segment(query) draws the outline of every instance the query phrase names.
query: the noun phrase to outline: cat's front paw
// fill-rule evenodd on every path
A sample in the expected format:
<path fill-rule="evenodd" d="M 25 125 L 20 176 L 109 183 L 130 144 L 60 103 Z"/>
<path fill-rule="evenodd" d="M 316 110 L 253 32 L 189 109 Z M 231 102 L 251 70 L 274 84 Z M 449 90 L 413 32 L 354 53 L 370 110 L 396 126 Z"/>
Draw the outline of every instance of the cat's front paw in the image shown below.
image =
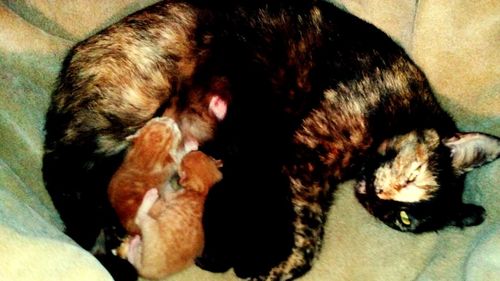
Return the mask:
<path fill-rule="evenodd" d="M 126 255 L 127 260 L 131 263 L 131 264 L 136 265 L 138 260 L 141 253 L 141 248 L 142 240 L 140 236 L 136 235 L 128 241 L 128 247 Z"/>
<path fill-rule="evenodd" d="M 486 214 L 485 209 L 481 206 L 476 205 L 472 204 L 463 204 L 459 210 L 456 214 L 456 218 L 450 224 L 460 227 L 475 226 L 481 224 L 485 220 Z"/>
<path fill-rule="evenodd" d="M 255 277 L 250 277 L 244 280 L 251 281 L 281 281 L 291 280 L 295 279 L 290 276 L 288 278 L 279 274 L 278 275 L 274 274 L 272 275 L 263 275 Z"/>

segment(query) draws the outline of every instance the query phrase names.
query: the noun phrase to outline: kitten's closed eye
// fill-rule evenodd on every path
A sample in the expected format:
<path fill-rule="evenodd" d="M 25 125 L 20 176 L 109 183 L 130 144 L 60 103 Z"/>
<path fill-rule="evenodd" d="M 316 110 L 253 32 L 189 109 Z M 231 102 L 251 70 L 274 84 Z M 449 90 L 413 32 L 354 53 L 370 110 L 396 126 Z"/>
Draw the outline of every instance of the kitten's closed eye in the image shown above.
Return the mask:
<path fill-rule="evenodd" d="M 412 183 L 416 181 L 418 176 L 422 173 L 424 168 L 424 164 L 422 163 L 414 163 L 411 168 L 406 180 L 406 184 L 408 184 Z"/>

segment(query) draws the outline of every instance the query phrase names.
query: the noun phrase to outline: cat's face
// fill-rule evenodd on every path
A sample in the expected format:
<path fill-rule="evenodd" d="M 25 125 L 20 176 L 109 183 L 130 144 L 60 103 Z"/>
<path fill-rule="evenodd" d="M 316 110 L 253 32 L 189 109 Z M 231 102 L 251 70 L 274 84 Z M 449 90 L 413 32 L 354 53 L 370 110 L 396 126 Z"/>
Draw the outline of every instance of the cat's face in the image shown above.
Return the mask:
<path fill-rule="evenodd" d="M 462 195 L 464 180 L 464 173 L 472 168 L 495 159 L 500 155 L 500 141 L 496 138 L 479 134 L 460 135 L 450 139 L 442 140 L 434 130 L 415 131 L 384 141 L 377 149 L 375 160 L 367 164 L 359 181 L 356 188 L 356 195 L 361 204 L 372 214 L 389 226 L 401 231 L 420 232 L 436 230 L 449 225 L 461 226 L 468 226 L 480 224 L 484 219 L 484 211 L 483 207 L 462 203 Z"/>

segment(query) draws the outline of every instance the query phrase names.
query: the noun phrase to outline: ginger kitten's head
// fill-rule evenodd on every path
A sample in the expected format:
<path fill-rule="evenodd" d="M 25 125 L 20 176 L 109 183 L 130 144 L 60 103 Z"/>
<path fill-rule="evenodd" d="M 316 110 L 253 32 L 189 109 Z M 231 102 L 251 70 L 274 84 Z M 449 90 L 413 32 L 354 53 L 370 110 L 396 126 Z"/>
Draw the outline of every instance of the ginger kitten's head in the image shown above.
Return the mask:
<path fill-rule="evenodd" d="M 207 194 L 210 188 L 222 179 L 222 174 L 219 169 L 222 165 L 221 161 L 216 160 L 200 151 L 192 151 L 185 155 L 180 164 L 178 173 L 180 178 L 179 183 L 184 189 L 195 191 L 202 194 Z"/>
<path fill-rule="evenodd" d="M 150 172 L 154 172 L 157 170 L 169 169 L 171 170 L 175 168 L 176 156 L 180 148 L 181 138 L 181 133 L 177 125 L 173 119 L 166 117 L 158 117 L 152 119 L 148 122 L 133 135 L 127 138 L 131 145 L 127 153 L 124 164 L 137 169 L 142 169 L 145 173 Z"/>
<path fill-rule="evenodd" d="M 465 173 L 488 162 L 495 160 L 500 154 L 500 139 L 479 133 L 459 134 L 455 137 L 443 139 L 432 129 L 420 131 L 415 131 L 402 135 L 396 136 L 381 143 L 377 150 L 376 160 L 366 166 L 356 188 L 356 194 L 358 199 L 365 208 L 376 217 L 391 227 L 401 231 L 420 232 L 436 230 L 449 225 L 453 225 L 462 227 L 480 224 L 484 219 L 484 210 L 481 206 L 462 203 L 462 196 Z"/>

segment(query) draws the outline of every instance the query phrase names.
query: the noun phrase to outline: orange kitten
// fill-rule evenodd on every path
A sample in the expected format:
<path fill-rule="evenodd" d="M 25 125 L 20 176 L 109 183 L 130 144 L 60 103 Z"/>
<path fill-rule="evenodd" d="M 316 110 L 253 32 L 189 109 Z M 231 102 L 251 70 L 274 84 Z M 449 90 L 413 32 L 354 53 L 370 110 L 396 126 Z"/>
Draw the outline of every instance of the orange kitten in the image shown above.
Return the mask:
<path fill-rule="evenodd" d="M 142 277 L 153 279 L 159 279 L 179 271 L 191 265 L 203 249 L 204 241 L 204 234 L 202 224 L 202 217 L 205 200 L 209 190 L 214 184 L 222 179 L 222 175 L 219 170 L 220 162 L 216 161 L 200 151 L 191 151 L 181 161 L 178 173 L 180 178 L 179 183 L 183 188 L 177 191 L 153 188 L 146 193 L 137 213 L 135 221 L 140 230 L 141 235 L 136 235 L 125 240 L 117 251 L 120 256 L 128 259 L 136 268 Z"/>
<path fill-rule="evenodd" d="M 179 148 L 181 141 L 181 134 L 179 129 L 173 119 L 166 117 L 152 119 L 134 135 L 128 138 L 132 142 L 128 151 L 122 164 L 112 178 L 108 188 L 108 195 L 110 202 L 122 224 L 129 234 L 139 234 L 139 229 L 134 221 L 138 209 L 146 192 L 152 188 L 160 188 L 175 174 L 179 160 L 185 152 Z"/>

